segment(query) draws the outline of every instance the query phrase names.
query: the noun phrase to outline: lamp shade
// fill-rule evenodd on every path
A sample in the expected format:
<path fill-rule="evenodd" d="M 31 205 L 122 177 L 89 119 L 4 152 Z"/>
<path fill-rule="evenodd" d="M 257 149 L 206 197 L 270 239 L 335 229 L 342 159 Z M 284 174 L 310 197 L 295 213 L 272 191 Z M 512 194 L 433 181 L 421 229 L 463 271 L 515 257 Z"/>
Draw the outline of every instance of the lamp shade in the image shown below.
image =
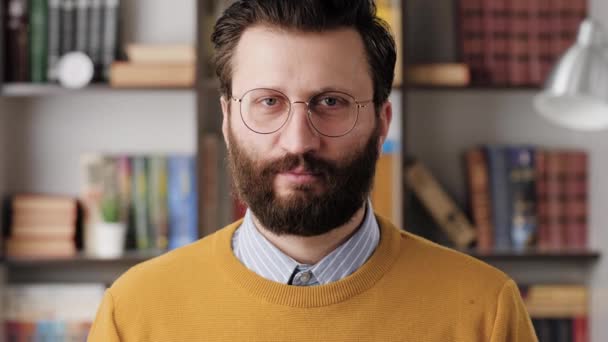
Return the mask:
<path fill-rule="evenodd" d="M 589 131 L 600 130 L 608 128 L 608 51 L 604 34 L 597 23 L 587 19 L 581 24 L 576 43 L 561 57 L 547 80 L 543 91 L 535 97 L 534 102 L 535 107 L 539 114 L 557 124 L 572 129 Z"/>

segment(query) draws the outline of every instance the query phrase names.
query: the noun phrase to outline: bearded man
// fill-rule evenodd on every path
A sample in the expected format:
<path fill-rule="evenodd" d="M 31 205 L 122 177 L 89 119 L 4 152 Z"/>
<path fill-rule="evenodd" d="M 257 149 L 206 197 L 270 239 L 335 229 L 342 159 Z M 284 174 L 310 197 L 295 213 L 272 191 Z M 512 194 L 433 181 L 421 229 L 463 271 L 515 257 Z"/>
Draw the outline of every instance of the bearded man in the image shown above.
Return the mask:
<path fill-rule="evenodd" d="M 461 341 L 537 341 L 516 285 L 507 275 L 470 257 L 439 246 L 394 227 L 389 221 L 374 214 L 369 198 L 376 160 L 389 128 L 393 111 L 389 99 L 396 56 L 394 42 L 385 23 L 376 17 L 374 3 L 369 0 L 243 0 L 234 2 L 217 22 L 212 37 L 216 50 L 215 63 L 221 86 L 224 137 L 229 150 L 229 163 L 239 197 L 250 207 L 244 218 L 201 240 L 132 268 L 106 292 L 88 341 L 401 341 L 432 342 Z"/>

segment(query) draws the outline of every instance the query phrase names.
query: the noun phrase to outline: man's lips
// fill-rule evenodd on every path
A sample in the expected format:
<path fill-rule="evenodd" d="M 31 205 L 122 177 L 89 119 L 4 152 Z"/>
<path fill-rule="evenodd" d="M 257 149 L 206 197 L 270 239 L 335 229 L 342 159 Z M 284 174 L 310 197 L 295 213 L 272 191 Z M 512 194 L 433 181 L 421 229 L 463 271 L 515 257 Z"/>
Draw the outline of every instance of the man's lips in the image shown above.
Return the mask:
<path fill-rule="evenodd" d="M 315 181 L 319 179 L 320 174 L 301 168 L 298 168 L 279 173 L 278 176 L 292 182 L 299 183 L 310 183 Z"/>

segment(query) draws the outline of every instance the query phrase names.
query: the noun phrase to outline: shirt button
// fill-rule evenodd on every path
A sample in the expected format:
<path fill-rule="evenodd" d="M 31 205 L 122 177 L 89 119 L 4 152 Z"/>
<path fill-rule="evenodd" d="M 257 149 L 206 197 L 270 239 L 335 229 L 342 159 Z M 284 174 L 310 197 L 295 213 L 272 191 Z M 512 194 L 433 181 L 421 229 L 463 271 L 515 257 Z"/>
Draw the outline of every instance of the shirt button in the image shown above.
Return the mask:
<path fill-rule="evenodd" d="M 311 273 L 309 272 L 302 272 L 300 276 L 300 281 L 304 282 L 304 283 L 308 282 L 311 278 Z"/>

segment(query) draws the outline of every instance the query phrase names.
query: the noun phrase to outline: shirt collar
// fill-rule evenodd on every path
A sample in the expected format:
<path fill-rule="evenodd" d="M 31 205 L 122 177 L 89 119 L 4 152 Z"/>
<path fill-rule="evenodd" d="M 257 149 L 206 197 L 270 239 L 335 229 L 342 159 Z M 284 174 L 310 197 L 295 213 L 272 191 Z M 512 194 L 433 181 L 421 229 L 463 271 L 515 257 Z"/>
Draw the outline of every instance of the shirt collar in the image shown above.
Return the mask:
<path fill-rule="evenodd" d="M 251 212 L 247 210 L 243 222 L 233 236 L 233 250 L 237 258 L 248 268 L 264 278 L 280 283 L 287 284 L 295 269 L 300 266 L 312 272 L 318 282 L 322 285 L 337 281 L 353 273 L 362 266 L 373 253 L 379 243 L 380 235 L 379 227 L 374 215 L 372 205 L 368 200 L 365 216 L 359 228 L 351 237 L 315 265 L 301 265 L 281 251 L 263 236 L 256 227 Z"/>

